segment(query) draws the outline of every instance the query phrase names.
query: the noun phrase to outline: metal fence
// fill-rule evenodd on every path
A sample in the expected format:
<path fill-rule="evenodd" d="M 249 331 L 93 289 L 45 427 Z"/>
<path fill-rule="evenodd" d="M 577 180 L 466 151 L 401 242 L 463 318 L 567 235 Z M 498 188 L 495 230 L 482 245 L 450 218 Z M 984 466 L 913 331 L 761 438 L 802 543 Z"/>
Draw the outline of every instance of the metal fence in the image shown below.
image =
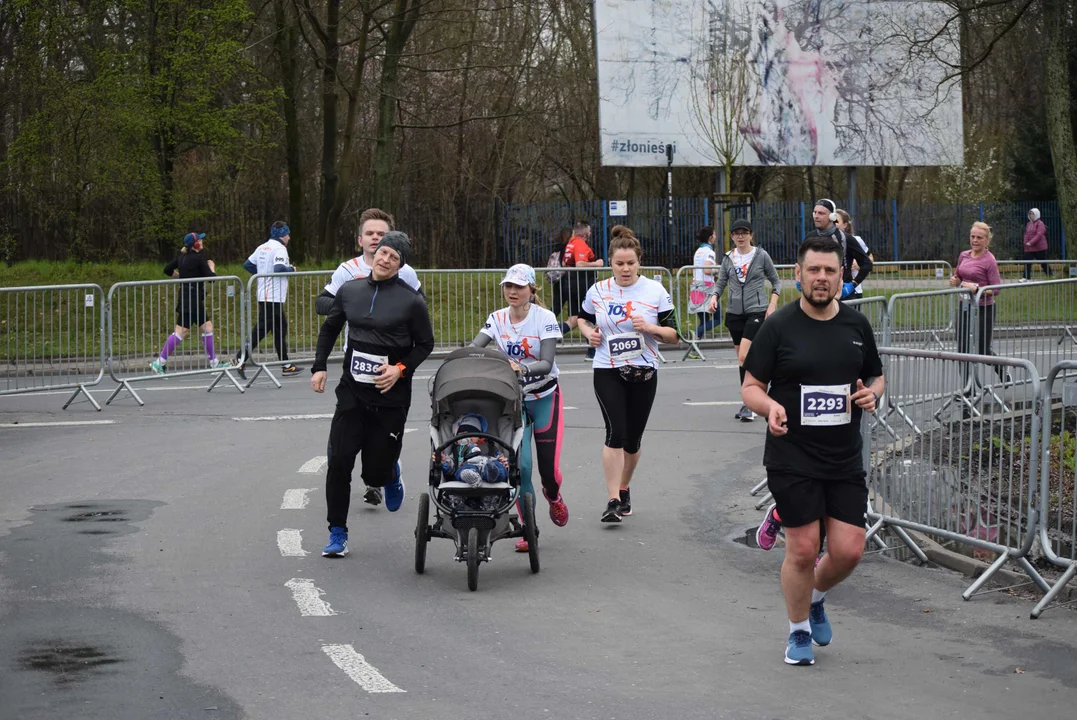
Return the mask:
<path fill-rule="evenodd" d="M 1066 570 L 1031 612 L 1032 619 L 1038 617 L 1077 573 L 1077 461 L 1077 362 L 1067 361 L 1055 366 L 1048 374 L 1043 386 L 1044 398 L 1043 440 L 1040 452 L 1039 525 L 1039 541 L 1045 558 Z M 1053 409 L 1057 401 L 1058 410 Z"/>
<path fill-rule="evenodd" d="M 991 565 L 962 595 L 969 600 L 1007 561 L 1015 561 L 1045 593 L 1050 587 L 1028 559 L 1037 531 L 1036 489 L 1039 483 L 1040 439 L 1044 412 L 1038 371 L 1028 360 L 895 348 L 882 348 L 887 364 L 887 394 L 908 412 L 911 422 L 903 426 L 897 437 L 875 430 L 871 438 L 868 480 L 871 499 L 869 536 L 888 526 L 923 532 L 959 546 L 999 554 Z M 990 389 L 975 406 L 962 389 L 970 366 L 990 368 L 983 374 Z M 1021 381 L 1007 384 L 1002 378 L 1008 374 Z"/>
<path fill-rule="evenodd" d="M 0 357 L 4 361 L 0 376 L 3 380 L 0 396 L 33 392 L 73 390 L 62 408 L 67 409 L 80 394 L 100 412 L 101 408 L 88 389 L 102 382 L 104 371 L 105 343 L 104 333 L 106 306 L 104 290 L 97 284 L 0 288 Z"/>
<path fill-rule="evenodd" d="M 245 309 L 244 363 L 251 363 L 258 369 L 246 380 L 245 387 L 249 388 L 264 374 L 278 389 L 282 386 L 272 370 L 294 363 L 311 363 L 315 359 L 318 335 L 325 318 L 317 314 L 315 305 L 317 296 L 322 292 L 332 276 L 332 271 L 302 271 L 300 272 L 260 274 L 252 275 L 247 282 L 246 296 L 249 300 Z M 265 302 L 266 296 L 258 293 L 259 283 L 275 284 L 274 291 L 287 288 L 283 303 Z M 343 357 L 347 339 L 347 330 L 345 326 L 328 360 L 337 360 Z"/>
<path fill-rule="evenodd" d="M 147 381 L 212 374 L 217 376 L 207 390 L 213 390 L 222 378 L 227 378 L 240 392 L 244 390 L 230 369 L 214 366 L 213 360 L 226 361 L 231 357 L 240 355 L 246 331 L 246 296 L 241 279 L 232 275 L 196 279 L 179 279 L 116 283 L 108 291 L 107 333 L 108 351 L 106 365 L 110 378 L 118 384 L 107 400 L 108 405 L 125 390 L 140 406 L 145 403 L 132 384 Z"/>
<path fill-rule="evenodd" d="M 975 316 L 971 323 L 975 338 L 973 351 L 1027 359 L 1039 368 L 1039 376 L 1042 380 L 1053 366 L 1063 361 L 1077 359 L 1077 278 L 980 287 L 972 304 Z M 994 292 L 991 305 L 985 304 L 985 299 Z"/>
<path fill-rule="evenodd" d="M 522 262 L 544 266 L 560 228 L 570 227 L 575 218 L 590 220 L 593 232 L 592 248 L 603 255 L 609 228 L 619 223 L 632 227 L 642 242 L 647 260 L 675 267 L 691 262 L 697 230 L 721 223 L 722 209 L 708 198 L 674 198 L 673 231 L 667 232 L 668 208 L 663 199 L 627 199 L 627 215 L 611 217 L 607 200 L 575 202 L 500 203 L 499 208 L 499 239 L 505 263 Z M 865 239 L 877 260 L 909 260 L 956 257 L 968 247 L 969 227 L 979 219 L 992 225 L 994 237 L 993 252 L 1001 260 L 1023 259 L 1023 233 L 1030 208 L 1039 208 L 1047 230 L 1048 256 L 1066 258 L 1067 250 L 1059 205 L 1054 201 L 938 205 L 900 204 L 895 200 L 858 201 L 854 218 L 855 231 Z M 777 263 L 792 263 L 803 236 L 813 228 L 811 200 L 804 202 L 756 202 L 737 207 L 732 216 L 747 216 L 753 223 L 755 244 L 767 250 Z M 722 244 L 728 247 L 728 239 L 720 235 Z M 842 198 L 833 198 L 842 207 Z"/>

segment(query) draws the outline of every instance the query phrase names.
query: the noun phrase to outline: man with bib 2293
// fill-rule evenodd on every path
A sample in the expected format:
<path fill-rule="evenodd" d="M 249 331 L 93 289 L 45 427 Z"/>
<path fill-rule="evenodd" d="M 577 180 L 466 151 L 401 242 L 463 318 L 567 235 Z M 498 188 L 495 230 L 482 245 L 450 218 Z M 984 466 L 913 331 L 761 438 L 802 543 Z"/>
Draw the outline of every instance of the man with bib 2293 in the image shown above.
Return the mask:
<path fill-rule="evenodd" d="M 881 362 L 868 318 L 841 303 L 843 259 L 840 246 L 827 237 L 808 238 L 800 248 L 795 272 L 803 297 L 775 312 L 762 326 L 746 358 L 743 403 L 769 421 L 764 456 L 769 485 L 785 528 L 786 550 L 781 576 L 790 626 L 785 662 L 794 665 L 814 665 L 813 645 L 826 646 L 833 637 L 824 607 L 825 593 L 850 575 L 862 556 L 865 539 L 865 511 L 868 496 L 862 454 L 861 418 L 864 412 L 872 413 L 885 388 Z M 820 546 L 820 523 L 826 530 L 827 552 L 815 566 Z"/>
<path fill-rule="evenodd" d="M 344 283 L 335 294 L 331 310 L 319 333 L 311 385 L 314 392 L 325 392 L 327 359 L 342 329 L 347 325 L 347 346 L 341 380 L 336 389 L 337 403 L 330 430 L 326 484 L 327 517 L 331 537 L 322 554 L 326 557 L 340 557 L 347 554 L 348 526 L 352 473 L 357 455 L 362 452 L 362 479 L 368 487 L 384 488 L 387 510 L 397 512 L 405 496 L 399 459 L 411 399 L 411 376 L 433 350 L 434 340 L 426 303 L 420 293 L 399 277 L 399 268 L 406 264 L 411 250 L 410 239 L 402 232 L 388 232 L 380 241 L 369 276 Z"/>

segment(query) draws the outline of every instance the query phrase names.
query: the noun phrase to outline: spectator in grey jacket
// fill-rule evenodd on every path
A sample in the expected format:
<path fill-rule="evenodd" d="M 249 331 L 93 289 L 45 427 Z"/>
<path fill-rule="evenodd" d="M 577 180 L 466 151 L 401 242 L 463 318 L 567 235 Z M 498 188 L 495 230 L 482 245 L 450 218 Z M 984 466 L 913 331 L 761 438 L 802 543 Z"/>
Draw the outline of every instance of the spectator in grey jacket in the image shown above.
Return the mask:
<path fill-rule="evenodd" d="M 744 219 L 737 219 L 731 225 L 731 236 L 734 246 L 722 259 L 717 280 L 711 291 L 709 311 L 715 312 L 724 289 L 729 286 L 729 295 L 726 305 L 725 324 L 730 333 L 737 351 L 741 382 L 743 386 L 745 374 L 743 365 L 752 341 L 765 319 L 776 310 L 781 290 L 781 281 L 767 251 L 752 245 L 752 228 L 750 222 Z M 756 416 L 750 409 L 743 405 L 734 417 L 744 422 L 751 422 Z M 769 281 L 771 288 L 769 295 L 766 291 L 765 281 Z"/>

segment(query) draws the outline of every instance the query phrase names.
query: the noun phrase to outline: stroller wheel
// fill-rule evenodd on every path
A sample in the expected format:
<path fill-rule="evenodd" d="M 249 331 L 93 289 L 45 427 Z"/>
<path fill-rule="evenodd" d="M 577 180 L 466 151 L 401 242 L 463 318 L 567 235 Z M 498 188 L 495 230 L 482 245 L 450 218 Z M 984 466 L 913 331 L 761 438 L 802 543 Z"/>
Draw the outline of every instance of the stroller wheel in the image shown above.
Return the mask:
<path fill-rule="evenodd" d="M 471 592 L 477 590 L 478 584 L 479 553 L 478 546 L 478 528 L 472 528 L 468 530 L 467 541 L 467 575 L 468 587 Z"/>
<path fill-rule="evenodd" d="M 420 496 L 417 523 L 415 531 L 415 551 L 414 560 L 416 573 L 424 574 L 427 546 L 430 538 L 429 527 L 429 514 L 430 498 L 428 493 L 424 493 Z"/>
<path fill-rule="evenodd" d="M 539 552 L 537 540 L 538 534 L 535 515 L 534 498 L 532 494 L 528 493 L 524 495 L 522 506 L 524 537 L 528 544 L 528 553 L 530 565 L 532 573 L 536 573 L 540 572 Z"/>

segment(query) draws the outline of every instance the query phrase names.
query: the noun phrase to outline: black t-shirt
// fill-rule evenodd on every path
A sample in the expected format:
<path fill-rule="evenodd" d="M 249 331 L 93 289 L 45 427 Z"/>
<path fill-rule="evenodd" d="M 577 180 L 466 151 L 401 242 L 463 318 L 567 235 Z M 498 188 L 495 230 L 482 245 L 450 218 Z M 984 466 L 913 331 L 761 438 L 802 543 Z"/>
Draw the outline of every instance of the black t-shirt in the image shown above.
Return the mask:
<path fill-rule="evenodd" d="M 176 270 L 180 279 L 189 279 L 205 277 L 216 277 L 215 272 L 210 269 L 206 255 L 202 252 L 189 251 L 185 253 L 179 253 L 174 260 L 166 265 L 163 273 L 170 278 Z M 179 285 L 176 312 L 182 312 L 181 308 L 200 307 L 204 302 L 204 284 L 200 282 Z"/>
<path fill-rule="evenodd" d="M 768 395 L 786 409 L 788 433 L 780 438 L 767 434 L 764 456 L 765 468 L 813 478 L 863 476 L 861 421 L 862 411 L 847 397 L 856 389 L 856 379 L 862 379 L 867 386 L 870 380 L 882 375 L 882 366 L 870 323 L 862 313 L 841 304 L 835 317 L 827 321 L 814 320 L 805 314 L 797 301 L 784 306 L 764 322 L 752 343 L 744 364 L 745 370 L 758 380 L 769 384 Z M 801 418 L 805 410 L 809 418 Z"/>

